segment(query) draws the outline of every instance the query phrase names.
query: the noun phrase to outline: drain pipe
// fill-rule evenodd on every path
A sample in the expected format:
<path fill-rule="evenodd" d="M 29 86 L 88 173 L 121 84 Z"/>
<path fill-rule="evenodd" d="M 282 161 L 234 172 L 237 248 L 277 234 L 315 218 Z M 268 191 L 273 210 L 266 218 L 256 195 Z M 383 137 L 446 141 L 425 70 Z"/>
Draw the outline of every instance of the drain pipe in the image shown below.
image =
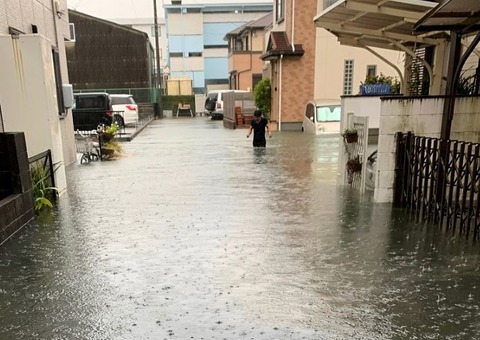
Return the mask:
<path fill-rule="evenodd" d="M 291 43 L 292 51 L 295 52 L 294 38 L 294 34 L 295 30 L 294 31 L 295 23 L 295 0 L 292 0 L 292 17 L 291 21 L 292 23 L 291 34 L 291 38 L 292 42 Z"/>
<path fill-rule="evenodd" d="M 283 55 L 282 53 L 280 57 L 279 70 L 279 113 L 279 120 L 278 131 L 281 131 L 282 121 L 282 77 L 283 79 L 282 70 L 282 65 Z"/>

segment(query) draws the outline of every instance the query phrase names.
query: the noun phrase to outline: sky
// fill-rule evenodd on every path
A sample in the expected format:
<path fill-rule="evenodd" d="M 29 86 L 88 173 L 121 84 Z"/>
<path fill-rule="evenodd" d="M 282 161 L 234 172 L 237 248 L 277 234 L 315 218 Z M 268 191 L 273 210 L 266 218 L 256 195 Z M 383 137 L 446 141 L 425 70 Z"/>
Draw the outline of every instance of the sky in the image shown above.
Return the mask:
<path fill-rule="evenodd" d="M 153 18 L 153 0 L 67 0 L 68 8 L 104 19 L 115 19 L 138 18 Z M 183 0 L 184 5 L 185 4 L 235 3 L 271 3 L 273 0 Z M 171 0 L 157 0 L 157 5 L 158 17 L 164 17 L 164 13 L 162 7 L 162 3 L 171 4 Z"/>

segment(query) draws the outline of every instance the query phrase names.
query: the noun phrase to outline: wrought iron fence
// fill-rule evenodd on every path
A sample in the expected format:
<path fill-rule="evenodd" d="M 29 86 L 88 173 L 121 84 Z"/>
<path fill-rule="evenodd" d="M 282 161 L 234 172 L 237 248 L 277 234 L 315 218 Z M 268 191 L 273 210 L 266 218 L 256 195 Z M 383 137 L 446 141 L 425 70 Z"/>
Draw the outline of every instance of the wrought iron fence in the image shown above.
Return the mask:
<path fill-rule="evenodd" d="M 52 158 L 51 150 L 49 148 L 48 150 L 29 158 L 29 163 L 30 171 L 32 175 L 32 189 L 35 193 L 36 188 L 39 187 L 39 183 L 36 181 L 42 181 L 42 187 L 46 187 L 55 188 L 55 181 L 54 174 L 55 170 Z M 54 190 L 50 190 L 50 199 L 56 200 L 57 196 L 57 192 Z"/>
<path fill-rule="evenodd" d="M 480 178 L 480 144 L 416 136 L 412 133 L 405 134 L 397 133 L 397 151 L 394 199 L 394 205 L 409 209 L 418 221 L 430 221 L 456 233 L 468 237 L 473 234 L 474 239 L 479 239 L 480 221 L 480 202 L 479 198 Z"/>

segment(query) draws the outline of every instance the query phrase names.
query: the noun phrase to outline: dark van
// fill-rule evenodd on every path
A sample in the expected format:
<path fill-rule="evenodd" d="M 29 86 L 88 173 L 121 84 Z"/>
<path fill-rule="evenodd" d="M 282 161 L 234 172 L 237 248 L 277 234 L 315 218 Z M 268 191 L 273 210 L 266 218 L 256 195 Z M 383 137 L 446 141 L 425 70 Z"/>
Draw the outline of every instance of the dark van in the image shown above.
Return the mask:
<path fill-rule="evenodd" d="M 108 126 L 112 124 L 113 112 L 112 107 L 112 103 L 109 93 L 80 93 L 74 94 L 74 106 L 72 110 L 74 130 L 96 130 L 99 124 L 103 124 Z"/>

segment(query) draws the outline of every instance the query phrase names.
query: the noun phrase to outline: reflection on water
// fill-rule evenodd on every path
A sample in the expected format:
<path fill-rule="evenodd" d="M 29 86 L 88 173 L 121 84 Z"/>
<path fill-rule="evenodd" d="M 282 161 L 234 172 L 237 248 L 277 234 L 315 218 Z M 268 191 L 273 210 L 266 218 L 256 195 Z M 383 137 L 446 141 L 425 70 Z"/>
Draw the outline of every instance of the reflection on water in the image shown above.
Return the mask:
<path fill-rule="evenodd" d="M 57 209 L 33 222 L 0 249 L 0 339 L 365 339 L 479 339 L 479 246 L 446 236 L 441 231 L 412 223 L 402 211 L 378 204 L 350 189 L 335 186 L 339 136 L 313 136 L 292 132 L 276 133 L 265 148 L 253 148 L 242 130 L 224 130 L 220 123 L 200 118 L 157 121 L 132 142 L 124 145 L 126 157 L 114 162 L 96 162 L 86 166 L 74 165 L 68 170 L 69 192 L 63 196 Z"/>

